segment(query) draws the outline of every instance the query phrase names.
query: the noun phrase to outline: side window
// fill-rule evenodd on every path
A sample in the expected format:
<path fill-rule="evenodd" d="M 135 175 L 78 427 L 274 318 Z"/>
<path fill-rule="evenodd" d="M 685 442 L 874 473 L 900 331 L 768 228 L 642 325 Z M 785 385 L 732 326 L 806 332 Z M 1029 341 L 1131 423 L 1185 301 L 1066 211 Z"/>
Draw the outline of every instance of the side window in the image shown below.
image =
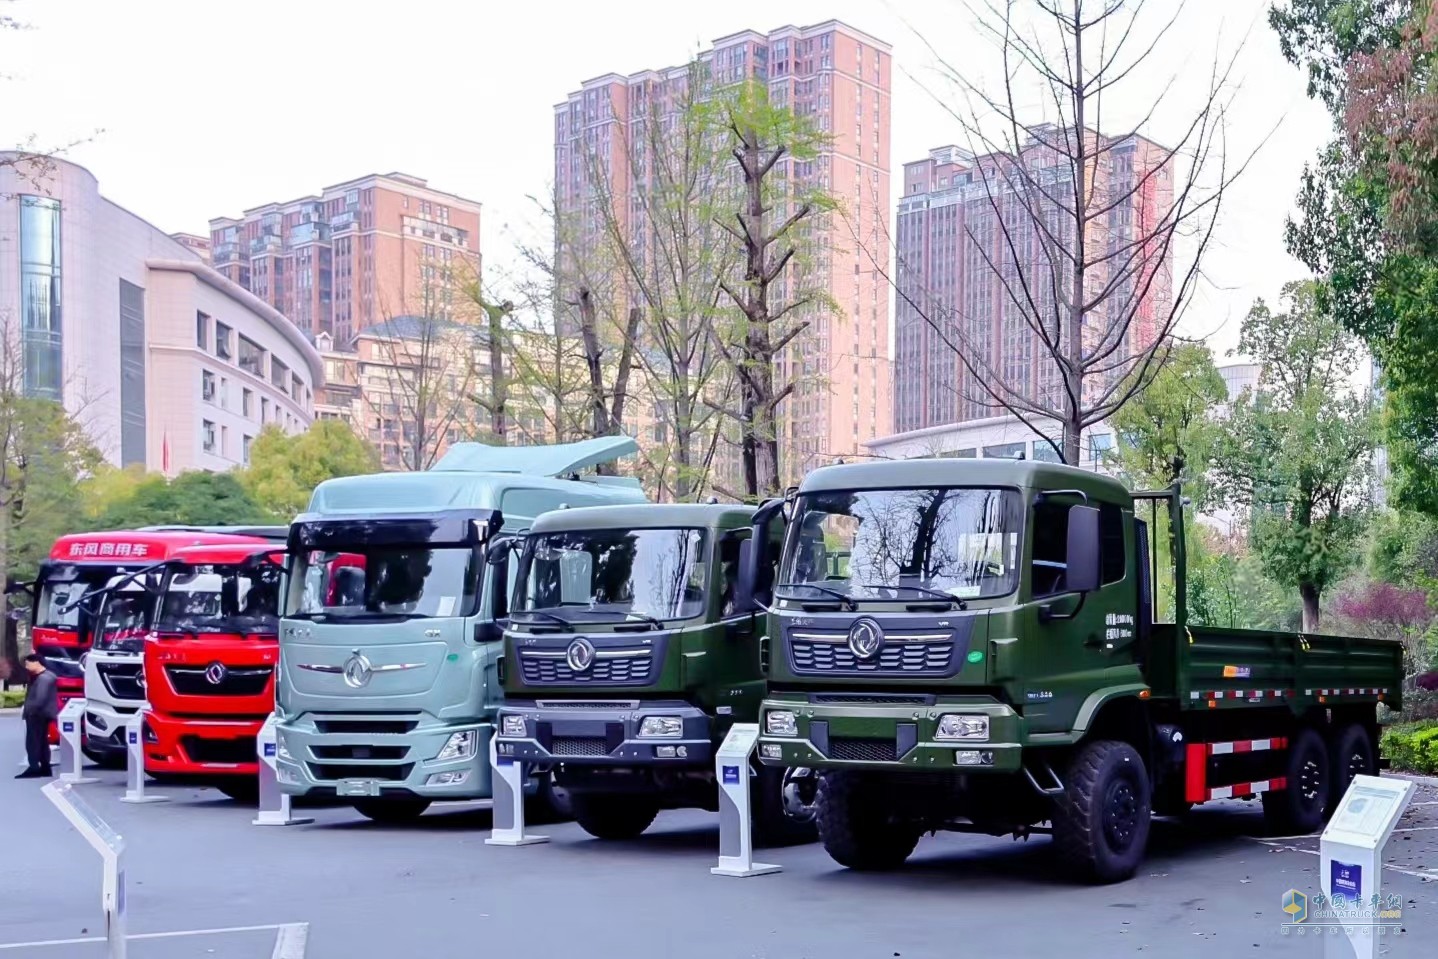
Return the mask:
<path fill-rule="evenodd" d="M 1102 568 L 1101 583 L 1107 584 L 1121 581 L 1126 575 L 1127 561 L 1122 508 L 1112 504 L 1100 504 L 1100 514 L 1099 518 Z"/>
<path fill-rule="evenodd" d="M 1063 592 L 1065 588 L 1069 503 L 1044 499 L 1034 508 L 1031 580 L 1033 597 L 1041 597 Z"/>
<path fill-rule="evenodd" d="M 721 580 L 720 609 L 721 617 L 726 618 L 734 615 L 736 611 L 734 607 L 735 586 L 738 580 L 740 545 L 747 537 L 743 535 L 731 535 L 721 536 L 719 543 L 719 556 Z"/>

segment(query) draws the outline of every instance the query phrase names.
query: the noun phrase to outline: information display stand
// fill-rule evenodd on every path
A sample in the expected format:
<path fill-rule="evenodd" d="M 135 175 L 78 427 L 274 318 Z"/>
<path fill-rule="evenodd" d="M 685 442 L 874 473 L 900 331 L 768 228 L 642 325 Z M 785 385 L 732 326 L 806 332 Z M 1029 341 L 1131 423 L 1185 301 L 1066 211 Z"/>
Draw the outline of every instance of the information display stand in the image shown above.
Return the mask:
<path fill-rule="evenodd" d="M 69 700 L 62 709 L 57 720 L 59 735 L 59 763 L 61 771 L 59 781 L 63 783 L 74 785 L 98 782 L 98 778 L 85 776 L 82 769 L 83 754 L 81 747 L 82 726 L 86 703 L 83 697 Z"/>
<path fill-rule="evenodd" d="M 51 782 L 42 787 L 42 792 L 103 859 L 101 907 L 104 913 L 108 959 L 126 959 L 126 902 L 124 860 L 125 842 L 67 782 Z"/>
<path fill-rule="evenodd" d="M 550 842 L 548 836 L 525 833 L 524 765 L 511 757 L 501 757 L 498 753 L 496 737 L 491 736 L 489 744 L 489 757 L 492 770 L 492 831 L 490 837 L 484 840 L 487 845 L 518 846 Z"/>
<path fill-rule="evenodd" d="M 313 817 L 298 817 L 291 814 L 291 797 L 280 789 L 277 766 L 278 753 L 277 721 L 273 711 L 266 719 L 257 735 L 256 744 L 258 764 L 258 813 L 252 824 L 262 826 L 282 826 L 306 824 L 314 822 Z"/>
<path fill-rule="evenodd" d="M 143 730 L 147 707 L 143 707 L 130 715 L 125 724 L 124 731 L 127 753 L 127 789 L 120 801 L 133 804 L 148 804 L 168 801 L 168 797 L 159 795 L 145 794 L 146 778 L 144 769 Z"/>
<path fill-rule="evenodd" d="M 1416 784 L 1404 779 L 1359 775 L 1354 778 L 1320 839 L 1320 877 L 1322 892 L 1333 918 L 1321 920 L 1323 924 L 1336 927 L 1342 932 L 1325 935 L 1324 959 L 1371 959 L 1377 955 L 1379 942 L 1386 936 L 1396 934 L 1401 927 L 1401 914 L 1385 916 L 1388 904 L 1382 893 L 1382 864 L 1384 848 L 1412 796 Z"/>
<path fill-rule="evenodd" d="M 777 873 L 783 870 L 780 865 L 753 862 L 751 796 L 750 783 L 752 754 L 759 736 L 758 724 L 734 724 L 716 753 L 716 778 L 719 785 L 720 837 L 720 851 L 717 866 L 710 869 L 714 875 L 742 878 Z"/>

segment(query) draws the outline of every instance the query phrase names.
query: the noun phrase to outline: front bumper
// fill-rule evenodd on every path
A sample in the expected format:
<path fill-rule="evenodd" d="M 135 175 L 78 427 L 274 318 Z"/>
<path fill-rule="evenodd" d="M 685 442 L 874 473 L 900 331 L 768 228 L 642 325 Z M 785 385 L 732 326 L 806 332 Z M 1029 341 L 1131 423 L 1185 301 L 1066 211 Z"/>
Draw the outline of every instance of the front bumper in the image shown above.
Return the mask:
<path fill-rule="evenodd" d="M 758 756 L 765 765 L 818 768 L 853 768 L 860 767 L 971 773 L 1013 773 L 1021 769 L 1024 720 L 1011 708 L 986 697 L 925 697 L 921 702 L 897 704 L 875 702 L 872 694 L 855 694 L 850 702 L 834 702 L 843 694 L 825 693 L 825 702 L 813 701 L 818 697 L 799 693 L 770 695 L 761 705 Z M 940 715 L 957 713 L 989 715 L 989 738 L 984 741 L 937 740 L 935 736 Z M 778 709 L 795 713 L 797 736 L 779 736 L 766 733 L 768 712 Z M 979 752 L 980 765 L 959 765 L 958 751 Z"/>
<path fill-rule="evenodd" d="M 630 766 L 656 764 L 662 766 L 708 766 L 713 756 L 713 722 L 699 709 L 682 701 L 647 701 L 609 704 L 578 700 L 547 699 L 538 701 L 507 701 L 501 710 L 499 726 L 503 730 L 503 717 L 524 717 L 526 733 L 523 737 L 497 734 L 497 754 L 529 763 L 561 763 L 566 766 Z M 682 722 L 681 737 L 639 737 L 639 731 L 645 716 L 678 717 Z"/>
<path fill-rule="evenodd" d="M 124 727 L 129 720 L 138 710 L 143 703 L 128 704 L 108 702 L 87 697 L 83 726 L 83 740 L 85 747 L 93 753 L 111 755 L 125 752 Z"/>
<path fill-rule="evenodd" d="M 408 732 L 322 732 L 308 715 L 280 723 L 277 729 L 277 776 L 282 793 L 294 796 L 373 798 L 378 797 L 418 797 L 437 801 L 489 799 L 492 791 L 488 749 L 494 726 L 485 722 L 450 725 L 427 724 L 416 719 Z M 475 753 L 461 758 L 441 761 L 435 758 L 455 733 L 474 731 Z M 366 716 L 325 716 L 326 720 L 363 727 Z"/>
<path fill-rule="evenodd" d="M 264 722 L 256 720 L 179 719 L 151 712 L 145 720 L 144 749 L 144 766 L 147 773 L 165 776 L 257 776 L 256 737 Z"/>

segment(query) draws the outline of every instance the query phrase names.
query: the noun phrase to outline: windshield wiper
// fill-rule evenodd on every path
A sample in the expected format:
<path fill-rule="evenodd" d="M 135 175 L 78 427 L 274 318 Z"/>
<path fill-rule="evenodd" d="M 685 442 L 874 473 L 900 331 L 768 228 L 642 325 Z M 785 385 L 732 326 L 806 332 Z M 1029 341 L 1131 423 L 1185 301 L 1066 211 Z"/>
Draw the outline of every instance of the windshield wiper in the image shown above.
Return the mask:
<path fill-rule="evenodd" d="M 909 590 L 944 601 L 955 606 L 960 610 L 967 610 L 967 604 L 963 599 L 952 594 L 922 586 L 907 584 L 866 584 L 860 584 L 862 588 L 878 590 Z"/>
<path fill-rule="evenodd" d="M 636 611 L 629 611 L 623 614 L 627 618 L 632 618 L 637 619 L 657 630 L 662 630 L 664 627 L 664 622 L 660 619 L 650 614 Z"/>
<path fill-rule="evenodd" d="M 825 586 L 809 583 L 798 583 L 788 582 L 777 584 L 776 588 L 783 589 L 806 588 L 831 596 L 839 600 L 842 608 L 852 611 L 857 611 L 857 604 L 854 597 L 840 590 Z"/>
<path fill-rule="evenodd" d="M 522 615 L 539 618 L 556 624 L 562 627 L 563 631 L 574 632 L 574 624 L 569 620 L 558 615 L 541 610 L 532 609 L 515 611 L 511 618 Z"/>

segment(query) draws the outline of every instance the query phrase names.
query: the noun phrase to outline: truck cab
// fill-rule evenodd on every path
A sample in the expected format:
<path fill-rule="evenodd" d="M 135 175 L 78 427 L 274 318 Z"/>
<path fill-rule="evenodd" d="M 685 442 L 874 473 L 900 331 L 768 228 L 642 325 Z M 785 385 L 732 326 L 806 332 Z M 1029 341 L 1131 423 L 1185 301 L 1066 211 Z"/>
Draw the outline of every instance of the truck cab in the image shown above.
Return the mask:
<path fill-rule="evenodd" d="M 273 707 L 278 646 L 278 618 L 284 555 L 280 543 L 257 542 L 199 546 L 178 550 L 165 564 L 152 624 L 143 646 L 143 689 L 150 707 L 144 723 L 143 746 L 146 774 L 160 782 L 214 786 L 234 798 L 251 798 L 257 789 L 256 736 Z"/>
<path fill-rule="evenodd" d="M 1210 799 L 1260 796 L 1270 824 L 1291 834 L 1318 828 L 1354 775 L 1376 768 L 1376 703 L 1401 701 L 1401 645 L 1387 641 L 1210 627 L 1187 621 L 1182 494 L 1178 488 L 1133 494 L 1113 479 L 1057 464 L 999 460 L 916 460 L 832 466 L 812 472 L 785 503 L 756 512 L 758 530 L 780 522 L 787 530 L 774 588 L 760 599 L 772 604 L 761 653 L 768 666 L 769 691 L 762 709 L 759 755 L 764 764 L 818 768 L 817 819 L 821 839 L 834 860 L 855 869 L 892 869 L 904 862 L 923 833 L 941 829 L 1003 835 L 1052 834 L 1061 862 L 1079 877 L 1104 883 L 1129 877 L 1142 860 L 1152 814 L 1177 814 Z"/>
<path fill-rule="evenodd" d="M 489 744 L 502 692 L 498 673 L 512 568 L 505 558 L 489 564 L 485 548 L 492 536 L 527 529 L 543 512 L 566 507 L 644 502 L 637 481 L 580 472 L 637 450 L 632 438 L 610 437 L 573 444 L 527 448 L 456 444 L 428 471 L 341 478 L 320 484 L 308 509 L 290 528 L 289 571 L 280 636 L 282 679 L 276 704 L 278 779 L 286 794 L 346 800 L 368 818 L 391 822 L 419 816 L 433 801 L 485 799 L 490 796 Z"/>
<path fill-rule="evenodd" d="M 557 783 L 568 793 L 575 818 L 586 831 L 599 838 L 629 838 L 643 832 L 661 809 L 693 807 L 718 810 L 713 754 L 734 722 L 756 722 L 764 685 L 758 654 L 757 606 L 735 595 L 741 558 L 748 548 L 754 508 L 729 505 L 666 504 L 568 509 L 544 514 L 520 541 L 516 582 L 505 641 L 505 704 L 500 713 L 499 755 L 554 769 Z M 756 807 L 766 839 L 809 838 L 808 807 L 798 799 L 803 785 L 776 768 L 761 775 Z"/>

